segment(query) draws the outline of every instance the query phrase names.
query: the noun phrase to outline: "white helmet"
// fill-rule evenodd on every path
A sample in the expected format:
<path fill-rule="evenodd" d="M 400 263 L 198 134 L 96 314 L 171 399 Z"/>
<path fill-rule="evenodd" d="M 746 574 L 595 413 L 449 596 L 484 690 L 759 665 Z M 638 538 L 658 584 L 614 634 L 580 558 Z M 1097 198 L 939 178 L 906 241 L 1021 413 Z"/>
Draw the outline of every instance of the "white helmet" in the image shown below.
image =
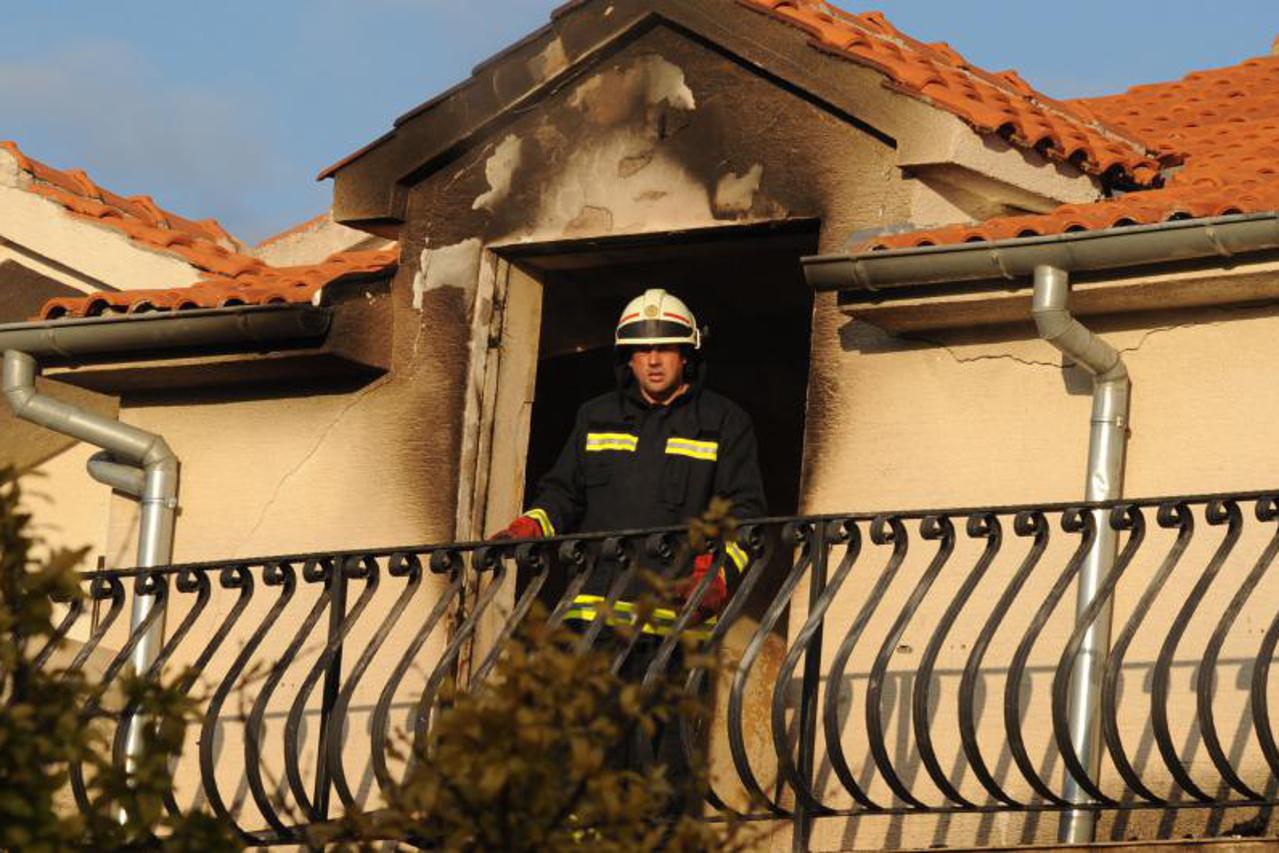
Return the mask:
<path fill-rule="evenodd" d="M 701 334 L 694 316 L 682 300 L 661 288 L 654 288 L 631 300 L 622 313 L 615 332 L 615 346 L 667 344 L 687 345 L 700 350 Z"/>

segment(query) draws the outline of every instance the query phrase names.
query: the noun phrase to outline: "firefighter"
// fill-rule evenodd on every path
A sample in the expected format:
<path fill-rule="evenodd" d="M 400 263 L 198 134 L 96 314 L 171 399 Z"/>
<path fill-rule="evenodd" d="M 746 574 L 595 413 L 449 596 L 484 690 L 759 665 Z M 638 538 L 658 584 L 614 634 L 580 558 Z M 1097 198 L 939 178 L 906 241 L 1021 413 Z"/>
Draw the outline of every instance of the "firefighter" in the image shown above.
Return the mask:
<path fill-rule="evenodd" d="M 729 500 L 734 517 L 761 518 L 766 510 L 754 431 L 749 416 L 732 401 L 704 387 L 705 371 L 702 359 L 702 332 L 684 301 L 662 289 L 649 289 L 625 306 L 615 330 L 618 388 L 580 406 L 573 430 L 552 469 L 541 479 L 532 506 L 494 538 L 532 538 L 565 534 L 679 525 L 702 513 L 715 495 Z M 720 568 L 699 604 L 698 621 L 710 621 L 722 609 L 748 557 L 736 543 L 728 542 Z M 580 622 L 591 622 L 621 568 L 600 563 L 565 618 Z M 695 557 L 692 573 L 682 588 L 691 591 L 715 563 L 709 553 Z M 639 589 L 627 589 L 614 607 L 614 618 L 625 618 Z M 644 631 L 662 634 L 662 622 L 675 618 L 673 611 L 659 610 Z"/>

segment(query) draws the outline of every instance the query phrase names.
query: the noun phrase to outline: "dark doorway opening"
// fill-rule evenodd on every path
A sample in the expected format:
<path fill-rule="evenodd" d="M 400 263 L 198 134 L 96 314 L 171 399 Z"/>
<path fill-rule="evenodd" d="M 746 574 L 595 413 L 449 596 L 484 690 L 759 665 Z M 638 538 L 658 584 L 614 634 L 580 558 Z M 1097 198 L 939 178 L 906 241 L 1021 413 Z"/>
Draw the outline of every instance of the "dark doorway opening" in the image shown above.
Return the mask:
<path fill-rule="evenodd" d="M 753 419 L 759 442 L 761 467 L 771 515 L 793 515 L 798 508 L 810 348 L 813 293 L 803 278 L 799 258 L 817 251 L 818 221 L 794 220 L 761 225 L 567 242 L 502 253 L 543 284 L 542 317 L 526 472 L 525 503 L 533 499 L 539 478 L 551 467 L 573 427 L 575 412 L 582 402 L 616 387 L 612 335 L 621 310 L 627 301 L 649 287 L 663 287 L 682 297 L 709 332 L 704 347 L 708 386 L 740 404 Z M 549 584 L 548 600 L 559 595 L 560 584 Z"/>

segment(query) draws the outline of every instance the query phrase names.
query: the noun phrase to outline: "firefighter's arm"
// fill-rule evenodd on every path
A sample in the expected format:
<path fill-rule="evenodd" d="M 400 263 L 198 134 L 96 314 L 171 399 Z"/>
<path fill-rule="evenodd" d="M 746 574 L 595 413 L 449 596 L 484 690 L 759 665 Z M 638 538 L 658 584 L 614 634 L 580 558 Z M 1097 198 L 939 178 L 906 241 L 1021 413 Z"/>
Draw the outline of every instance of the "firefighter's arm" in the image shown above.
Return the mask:
<path fill-rule="evenodd" d="M 585 501 L 581 464 L 581 456 L 584 438 L 582 417 L 579 413 L 576 425 L 562 449 L 555 464 L 539 481 L 536 495 L 526 511 L 497 536 L 507 538 L 528 538 L 552 536 L 574 530 L 581 518 Z"/>

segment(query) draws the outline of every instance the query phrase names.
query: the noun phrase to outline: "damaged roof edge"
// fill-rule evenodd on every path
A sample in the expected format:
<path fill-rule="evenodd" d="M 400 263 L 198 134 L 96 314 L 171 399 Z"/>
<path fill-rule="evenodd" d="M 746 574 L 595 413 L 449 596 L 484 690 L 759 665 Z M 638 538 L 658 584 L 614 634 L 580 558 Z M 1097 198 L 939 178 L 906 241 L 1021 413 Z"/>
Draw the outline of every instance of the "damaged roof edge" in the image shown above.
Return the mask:
<path fill-rule="evenodd" d="M 308 305 L 285 305 L 273 304 L 119 316 L 68 319 L 0 324 L 0 351 L 18 350 L 52 364 L 75 364 L 90 361 L 117 360 L 155 360 L 159 353 L 189 353 L 203 349 L 260 351 L 305 345 L 325 338 L 331 325 L 333 309 Z"/>
<path fill-rule="evenodd" d="M 1036 267 L 1047 265 L 1071 271 L 1098 271 L 1214 257 L 1227 257 L 1279 248 L 1279 211 L 1171 221 L 1155 224 L 1003 240 L 802 257 L 805 278 L 816 291 L 855 292 L 876 302 L 912 297 L 915 286 L 933 286 L 981 281 L 1029 279 Z"/>

